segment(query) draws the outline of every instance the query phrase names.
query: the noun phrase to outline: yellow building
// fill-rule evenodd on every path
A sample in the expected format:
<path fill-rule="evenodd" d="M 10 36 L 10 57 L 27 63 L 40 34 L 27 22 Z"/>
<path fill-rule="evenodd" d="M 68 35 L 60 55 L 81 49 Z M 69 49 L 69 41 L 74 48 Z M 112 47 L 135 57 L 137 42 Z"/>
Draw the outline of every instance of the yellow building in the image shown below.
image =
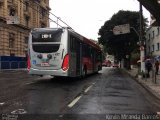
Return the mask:
<path fill-rule="evenodd" d="M 28 37 L 29 33 L 32 28 L 43 27 L 49 27 L 49 9 L 50 11 L 49 4 L 49 0 L 0 0 L 0 63 L 1 61 L 0 69 L 4 68 L 8 65 L 5 66 L 4 61 L 11 61 L 12 57 L 19 57 L 25 58 L 26 57 L 27 49 Z M 13 62 L 14 61 L 19 61 L 14 58 Z"/>

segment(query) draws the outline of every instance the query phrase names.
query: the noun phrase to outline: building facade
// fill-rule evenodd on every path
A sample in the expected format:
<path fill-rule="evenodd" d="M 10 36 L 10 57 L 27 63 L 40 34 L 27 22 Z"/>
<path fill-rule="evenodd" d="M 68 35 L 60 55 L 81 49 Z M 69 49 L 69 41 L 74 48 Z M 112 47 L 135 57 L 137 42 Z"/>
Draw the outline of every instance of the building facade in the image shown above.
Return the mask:
<path fill-rule="evenodd" d="M 146 55 L 149 56 L 155 57 L 160 56 L 160 27 L 151 27 L 147 30 L 146 35 Z"/>
<path fill-rule="evenodd" d="M 0 0 L 0 49 L 0 69 L 9 69 L 13 67 L 14 68 L 24 67 L 26 65 L 20 65 L 23 64 L 18 62 L 21 62 L 26 63 L 27 49 L 28 37 L 29 33 L 32 28 L 47 27 L 49 27 L 49 10 L 50 12 L 49 4 L 49 0 Z"/>
<path fill-rule="evenodd" d="M 156 20 L 152 14 L 149 16 L 151 16 L 150 21 L 150 26 L 146 32 L 146 54 L 147 56 L 151 56 L 153 58 L 160 58 L 159 55 L 160 57 L 160 26 L 157 26 L 157 24 Z M 159 4 L 160 4 L 160 0 L 157 0 Z"/>

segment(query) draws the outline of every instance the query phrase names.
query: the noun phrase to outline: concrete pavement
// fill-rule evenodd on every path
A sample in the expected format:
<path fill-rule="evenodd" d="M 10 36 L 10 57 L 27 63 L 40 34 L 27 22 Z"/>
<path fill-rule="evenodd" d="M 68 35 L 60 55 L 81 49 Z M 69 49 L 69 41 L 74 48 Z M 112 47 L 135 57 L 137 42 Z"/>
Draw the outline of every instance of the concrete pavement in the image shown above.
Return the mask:
<path fill-rule="evenodd" d="M 160 100 L 160 71 L 159 74 L 155 76 L 153 71 L 150 72 L 150 78 L 139 78 L 137 74 L 138 72 L 138 68 L 135 67 L 133 68 L 132 69 L 127 71 L 132 77 L 136 78 L 137 82 L 138 82 L 151 93 L 155 96 Z M 156 76 L 156 81 L 155 83 L 155 78 Z"/>

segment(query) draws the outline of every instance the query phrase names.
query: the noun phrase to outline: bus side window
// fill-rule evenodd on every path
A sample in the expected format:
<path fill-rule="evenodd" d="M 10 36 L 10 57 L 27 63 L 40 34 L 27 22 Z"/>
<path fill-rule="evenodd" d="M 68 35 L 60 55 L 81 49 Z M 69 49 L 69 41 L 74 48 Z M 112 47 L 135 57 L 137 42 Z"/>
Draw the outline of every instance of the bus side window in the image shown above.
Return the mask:
<path fill-rule="evenodd" d="M 82 46 L 83 52 L 82 51 L 83 57 L 87 57 L 87 48 L 86 44 L 83 44 L 83 48 Z"/>
<path fill-rule="evenodd" d="M 93 50 L 90 46 L 89 49 L 89 57 L 91 57 L 92 59 L 93 55 Z"/>
<path fill-rule="evenodd" d="M 90 48 L 87 44 L 86 47 L 86 57 L 90 57 Z"/>
<path fill-rule="evenodd" d="M 94 48 L 91 48 L 91 57 L 94 58 Z"/>
<path fill-rule="evenodd" d="M 101 52 L 96 52 L 97 54 L 97 61 L 101 61 L 102 57 Z"/>

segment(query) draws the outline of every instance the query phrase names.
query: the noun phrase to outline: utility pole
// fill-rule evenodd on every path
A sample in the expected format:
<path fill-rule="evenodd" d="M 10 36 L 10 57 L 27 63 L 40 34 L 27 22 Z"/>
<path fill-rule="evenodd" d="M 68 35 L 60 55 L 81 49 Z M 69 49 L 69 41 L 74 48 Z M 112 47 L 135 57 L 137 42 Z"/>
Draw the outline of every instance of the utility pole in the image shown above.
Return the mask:
<path fill-rule="evenodd" d="M 141 72 L 145 73 L 145 59 L 144 46 L 144 42 L 143 38 L 144 34 L 144 27 L 143 22 L 144 24 L 143 19 L 143 14 L 142 5 L 139 1 L 140 5 L 139 3 L 140 7 L 139 15 L 140 19 L 140 34 L 139 38 L 140 46 L 140 53 L 141 67 Z"/>

